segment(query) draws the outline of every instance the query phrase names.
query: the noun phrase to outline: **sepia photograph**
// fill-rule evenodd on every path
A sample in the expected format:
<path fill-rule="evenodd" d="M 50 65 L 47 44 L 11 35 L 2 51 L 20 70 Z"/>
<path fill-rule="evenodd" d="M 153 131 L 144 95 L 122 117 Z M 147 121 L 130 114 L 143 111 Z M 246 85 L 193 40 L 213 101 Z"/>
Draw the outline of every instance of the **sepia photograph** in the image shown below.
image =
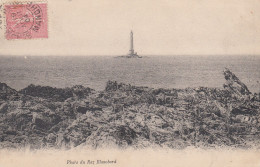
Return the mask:
<path fill-rule="evenodd" d="M 0 167 L 24 166 L 55 167 L 156 167 L 160 166 L 185 167 L 260 167 L 260 0 L 181 0 L 156 0 L 152 1 L 144 0 L 36 0 L 24 1 L 0 0 Z"/>

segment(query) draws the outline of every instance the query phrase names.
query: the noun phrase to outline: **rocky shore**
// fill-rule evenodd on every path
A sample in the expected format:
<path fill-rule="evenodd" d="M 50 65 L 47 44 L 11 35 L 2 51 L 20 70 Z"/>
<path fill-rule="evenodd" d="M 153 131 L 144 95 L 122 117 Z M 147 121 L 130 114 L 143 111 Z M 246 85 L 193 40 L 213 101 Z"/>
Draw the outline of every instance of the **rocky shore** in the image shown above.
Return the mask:
<path fill-rule="evenodd" d="M 180 89 L 156 89 L 145 87 L 139 87 L 114 81 L 108 81 L 104 91 L 98 91 L 78 85 L 70 88 L 54 88 L 46 86 L 39 86 L 31 85 L 19 91 L 14 90 L 4 83 L 0 83 L 0 148 L 19 148 L 30 147 L 31 149 L 54 148 L 64 148 L 68 149 L 76 147 L 91 148 L 138 148 L 165 148 L 182 149 L 190 146 L 204 148 L 224 147 L 255 148 L 260 148 L 260 92 L 252 94 L 248 89 L 246 85 L 239 80 L 229 69 L 225 69 L 223 73 L 226 80 L 222 88 L 210 88 L 204 87 Z"/>

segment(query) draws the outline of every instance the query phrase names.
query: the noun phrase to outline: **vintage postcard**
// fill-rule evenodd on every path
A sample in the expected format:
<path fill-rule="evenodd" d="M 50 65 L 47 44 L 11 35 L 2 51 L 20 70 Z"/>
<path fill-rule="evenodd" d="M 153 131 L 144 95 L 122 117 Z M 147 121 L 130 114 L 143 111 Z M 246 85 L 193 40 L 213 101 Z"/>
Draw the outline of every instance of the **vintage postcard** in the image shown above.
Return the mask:
<path fill-rule="evenodd" d="M 260 167 L 260 0 L 254 0 L 97 0 L 0 0 L 0 167 L 50 167 L 156 167 L 160 166 L 185 167 Z"/>

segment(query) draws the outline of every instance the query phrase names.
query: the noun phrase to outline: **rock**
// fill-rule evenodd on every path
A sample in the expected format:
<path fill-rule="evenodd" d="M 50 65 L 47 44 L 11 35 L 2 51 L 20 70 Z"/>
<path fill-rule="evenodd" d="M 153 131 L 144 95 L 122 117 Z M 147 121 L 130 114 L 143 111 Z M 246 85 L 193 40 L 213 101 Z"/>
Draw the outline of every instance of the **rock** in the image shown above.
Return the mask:
<path fill-rule="evenodd" d="M 247 88 L 230 70 L 226 69 L 224 75 L 226 79 L 225 88 L 210 88 L 204 87 L 180 89 L 156 89 L 120 83 L 113 81 L 108 81 L 105 91 L 96 91 L 79 85 L 68 88 L 56 88 L 31 85 L 20 91 L 20 94 L 5 84 L 0 85 L 0 95 L 4 95 L 0 99 L 0 148 L 8 148 L 12 147 L 17 148 L 28 146 L 33 149 L 38 149 L 43 147 L 52 148 L 64 148 L 68 149 L 82 146 L 96 148 L 110 147 L 115 148 L 163 148 L 182 149 L 189 146 L 211 148 L 222 146 L 236 147 L 241 147 L 241 145 L 248 147 L 254 147 L 254 145 L 260 145 L 259 139 L 260 125 L 260 109 L 259 94 L 251 94 Z"/>
<path fill-rule="evenodd" d="M 36 127 L 40 128 L 41 129 L 48 129 L 50 122 L 50 121 L 41 114 L 39 114 L 35 112 L 33 114 L 32 123 L 36 125 Z"/>
<path fill-rule="evenodd" d="M 20 93 L 31 96 L 44 98 L 51 99 L 55 101 L 64 101 L 69 98 L 76 96 L 76 97 L 83 98 L 84 96 L 88 96 L 88 95 L 95 90 L 92 89 L 77 85 L 70 88 L 63 88 L 65 89 L 59 88 L 54 88 L 47 86 L 36 86 L 32 84 L 27 87 L 19 91 Z"/>
<path fill-rule="evenodd" d="M 241 123 L 256 124 L 257 123 L 257 119 L 251 116 L 240 115 L 236 115 L 235 120 Z"/>
<path fill-rule="evenodd" d="M 134 130 L 126 126 L 118 126 L 114 127 L 105 127 L 101 128 L 97 131 L 93 133 L 92 134 L 92 135 L 87 138 L 85 145 L 88 145 L 94 148 L 96 148 L 113 147 L 126 148 L 132 145 L 137 136 Z"/>
<path fill-rule="evenodd" d="M 256 115 L 258 113 L 256 109 L 255 109 L 250 106 L 239 106 L 237 107 L 233 109 L 232 109 L 231 113 L 235 115 L 241 115 L 239 114 L 246 115 Z"/>
<path fill-rule="evenodd" d="M 47 138 L 47 142 L 51 143 L 55 143 L 57 138 L 57 136 L 55 134 L 51 133 L 49 134 L 48 134 Z"/>
<path fill-rule="evenodd" d="M 111 106 L 113 107 L 113 112 L 117 113 L 124 110 L 124 106 L 119 104 L 115 104 Z"/>
<path fill-rule="evenodd" d="M 226 68 L 223 73 L 226 80 L 226 83 L 224 84 L 224 88 L 230 91 L 230 92 L 235 94 L 239 96 L 249 95 L 252 93 L 248 90 L 247 86 L 238 79 L 235 74 L 233 74 L 230 70 Z"/>
<path fill-rule="evenodd" d="M 6 103 L 4 103 L 0 105 L 0 113 L 6 113 L 8 109 L 8 104 Z"/>
<path fill-rule="evenodd" d="M 18 92 L 14 89 L 13 89 L 7 85 L 8 84 L 2 83 L 0 81 L 0 100 L 3 99 L 1 100 L 6 100 L 15 95 L 18 95 Z"/>
<path fill-rule="evenodd" d="M 108 91 L 116 91 L 118 89 L 118 85 L 116 81 L 111 81 L 109 80 L 106 85 L 106 86 L 105 90 Z"/>
<path fill-rule="evenodd" d="M 61 120 L 60 116 L 56 115 L 47 115 L 43 113 L 41 113 L 33 112 L 32 115 L 32 122 L 35 126 L 37 129 L 44 130 L 44 131 L 48 130 L 54 125 L 60 122 Z"/>
<path fill-rule="evenodd" d="M 85 114 L 87 112 L 87 108 L 83 106 L 78 106 L 76 109 L 77 112 L 80 113 Z"/>
<path fill-rule="evenodd" d="M 82 98 L 86 97 L 95 92 L 93 89 L 89 88 L 85 88 L 84 86 L 80 85 L 76 85 L 72 87 L 71 90 L 73 94 L 73 96 L 80 97 L 78 98 Z"/>
<path fill-rule="evenodd" d="M 84 114 L 88 111 L 98 111 L 102 110 L 102 107 L 99 106 L 94 104 L 90 104 L 83 101 L 75 101 L 77 102 L 73 103 L 74 112 L 75 114 L 78 113 Z"/>
<path fill-rule="evenodd" d="M 131 145 L 137 136 L 135 131 L 132 129 L 126 126 L 118 126 L 113 134 L 113 135 L 119 143 L 120 146 L 120 142 L 122 142 L 126 141 L 128 145 Z"/>
<path fill-rule="evenodd" d="M 34 97 L 38 97 L 50 99 L 57 101 L 63 101 L 67 99 L 68 98 L 73 97 L 73 95 L 72 91 L 68 89 L 54 88 L 47 86 L 36 86 L 32 84 L 27 87 L 19 91 L 21 93 L 25 95 L 29 95 Z"/>

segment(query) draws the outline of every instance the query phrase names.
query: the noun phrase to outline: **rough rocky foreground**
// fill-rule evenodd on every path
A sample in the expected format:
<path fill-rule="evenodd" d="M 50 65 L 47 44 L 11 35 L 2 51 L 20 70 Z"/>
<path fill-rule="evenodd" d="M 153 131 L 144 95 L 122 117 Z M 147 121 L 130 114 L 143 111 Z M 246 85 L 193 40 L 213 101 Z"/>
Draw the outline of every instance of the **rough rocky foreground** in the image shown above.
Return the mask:
<path fill-rule="evenodd" d="M 260 148 L 260 93 L 256 94 L 252 94 L 244 84 L 229 70 L 225 69 L 223 73 L 226 81 L 221 89 L 204 87 L 180 89 L 156 89 L 145 87 L 138 87 L 114 81 L 108 81 L 105 90 L 98 92 L 92 89 L 81 86 L 76 86 L 64 89 L 31 85 L 19 91 L 14 90 L 4 83 L 0 83 L 0 148 L 18 148 L 29 147 L 33 149 L 50 148 L 71 148 L 76 147 L 99 148 L 110 147 L 125 148 L 130 147 L 135 148 L 158 147 L 180 149 L 190 146 L 203 148 L 216 147 L 225 147 Z"/>

